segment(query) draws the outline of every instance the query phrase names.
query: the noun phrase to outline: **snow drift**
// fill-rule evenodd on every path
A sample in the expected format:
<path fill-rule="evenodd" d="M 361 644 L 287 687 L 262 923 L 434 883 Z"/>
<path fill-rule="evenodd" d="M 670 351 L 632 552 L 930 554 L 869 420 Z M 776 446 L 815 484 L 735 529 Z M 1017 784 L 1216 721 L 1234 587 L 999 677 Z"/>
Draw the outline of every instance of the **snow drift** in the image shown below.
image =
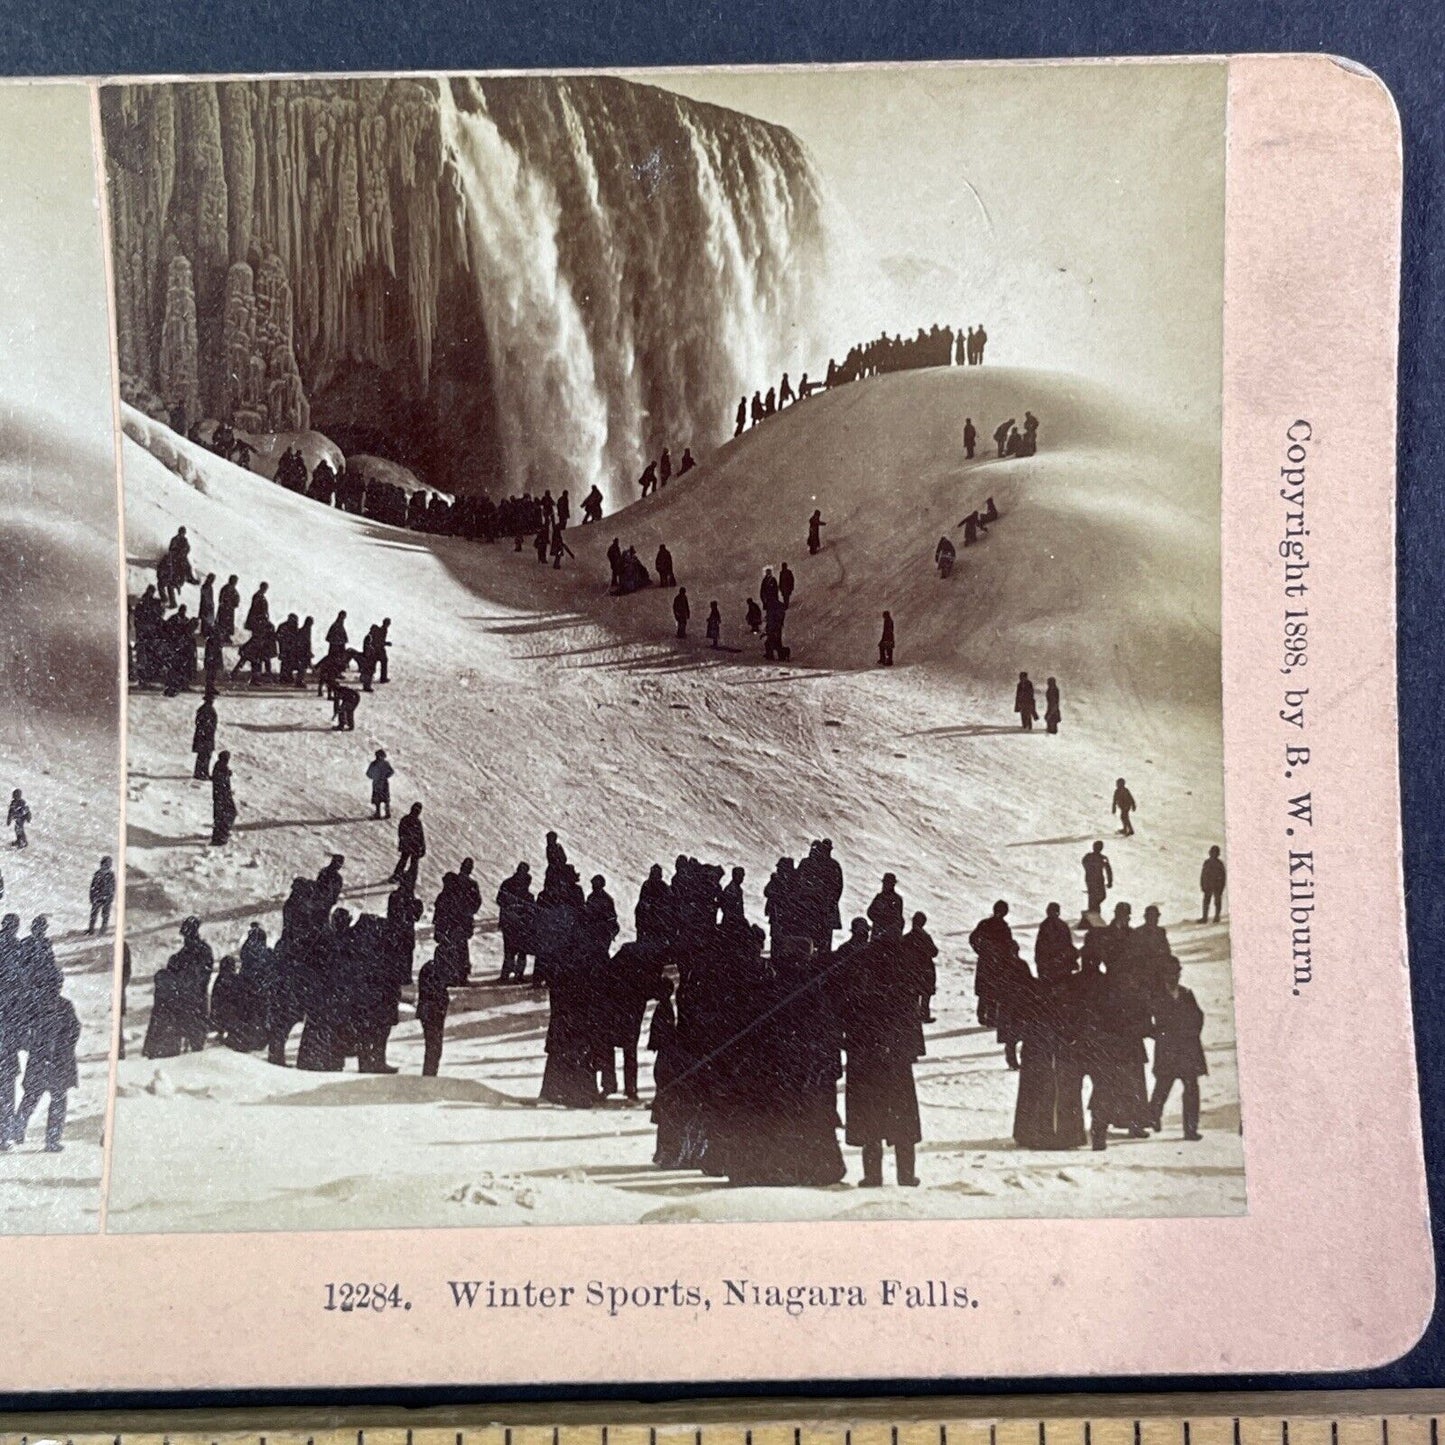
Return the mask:
<path fill-rule="evenodd" d="M 165 447 L 125 445 L 129 551 L 149 559 L 184 522 L 197 568 L 270 581 L 273 611 L 393 619 L 392 681 L 364 699 L 354 733 L 335 733 L 315 692 L 222 694 L 219 745 L 232 750 L 241 820 L 227 849 L 207 848 L 208 789 L 189 780 L 190 701 L 131 697 L 127 914 L 134 957 L 108 1219 L 119 1230 L 785 1218 L 1236 1213 L 1244 1204 L 1227 927 L 1196 925 L 1199 861 L 1223 833 L 1220 713 L 1206 701 L 1218 677 L 1217 458 L 1184 438 L 1140 433 L 1127 406 L 1065 378 L 982 369 L 880 377 L 798 405 L 723 448 L 663 494 L 567 536 L 578 557 L 555 572 L 524 551 L 402 532 L 298 498 L 132 415 L 127 432 L 150 430 L 186 456 L 185 478 L 157 460 Z M 235 949 L 254 918 L 274 934 L 290 877 L 344 853 L 347 907 L 381 910 L 395 853 L 393 827 L 371 821 L 364 770 L 375 745 L 389 749 L 397 814 L 418 797 L 429 821 L 424 896 L 461 855 L 474 857 L 486 899 L 523 856 L 539 867 L 543 830 L 558 828 L 584 877 L 603 872 L 625 923 L 646 868 L 684 851 L 744 867 L 750 917 L 776 859 L 829 835 L 845 870 L 844 917 L 862 912 L 887 869 L 940 943 L 940 992 L 920 1074 L 925 1188 L 862 1200 L 851 1191 L 733 1189 L 655 1170 L 645 1114 L 536 1108 L 547 1008 L 531 990 L 493 987 L 501 952 L 490 907 L 472 949 L 474 984 L 456 993 L 440 1080 L 419 1079 L 421 1041 L 410 1011 L 392 1039 L 396 1078 L 304 1075 L 218 1050 L 155 1064 L 140 1057 L 152 979 L 191 911 L 218 953 Z M 1005 896 L 1026 951 L 1047 900 L 1083 905 L 1079 858 L 1092 838 L 1110 836 L 1109 794 L 1122 773 L 1139 799 L 1138 836 L 1110 842 L 1119 899 L 1158 904 L 1206 1017 L 1205 1142 L 1132 1141 L 1103 1155 L 1024 1154 L 1011 1141 L 1014 1084 L 992 1035 L 974 1024 L 969 929 Z M 724 650 L 674 640 L 667 594 L 609 597 L 603 552 L 612 535 L 644 545 L 665 536 L 694 599 L 694 634 L 712 594 L 724 601 Z M 796 569 L 791 666 L 764 664 L 758 640 L 740 635 L 741 602 L 767 561 Z M 1026 461 L 962 460 L 962 416 L 981 427 L 1027 406 L 1041 418 L 1041 452 Z M 1065 723 L 1058 737 L 1020 733 L 1009 710 L 1018 667 L 1061 678 Z M 1004 516 L 946 583 L 930 566 L 937 533 L 992 493 Z M 890 604 L 899 622 L 898 667 L 873 667 L 876 612 Z M 814 504 L 830 522 L 818 558 L 796 544 Z"/>

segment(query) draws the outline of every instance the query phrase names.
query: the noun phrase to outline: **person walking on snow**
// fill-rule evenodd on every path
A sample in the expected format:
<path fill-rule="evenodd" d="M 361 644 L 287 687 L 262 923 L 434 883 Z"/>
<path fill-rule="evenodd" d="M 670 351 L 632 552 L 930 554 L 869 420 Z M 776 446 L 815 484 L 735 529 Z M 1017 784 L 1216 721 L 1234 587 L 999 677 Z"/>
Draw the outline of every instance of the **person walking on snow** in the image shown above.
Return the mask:
<path fill-rule="evenodd" d="M 820 509 L 815 509 L 809 520 L 807 542 L 809 554 L 816 555 L 821 547 L 821 528 L 827 525 L 822 519 Z"/>
<path fill-rule="evenodd" d="M 1038 717 L 1036 706 L 1034 687 L 1026 672 L 1020 672 L 1015 695 L 1014 710 L 1019 716 L 1022 729 L 1031 732 L 1033 723 Z"/>
<path fill-rule="evenodd" d="M 1060 691 L 1055 677 L 1048 677 L 1046 683 L 1046 703 L 1045 718 L 1048 734 L 1057 734 L 1061 718 Z"/>
<path fill-rule="evenodd" d="M 407 815 L 399 822 L 397 833 L 398 858 L 389 882 L 406 882 L 415 888 L 420 860 L 426 853 L 425 835 L 421 817 L 422 803 L 416 802 L 411 807 Z"/>
<path fill-rule="evenodd" d="M 390 818 L 390 779 L 394 773 L 394 769 L 388 760 L 385 750 L 378 748 L 372 761 L 367 768 L 366 775 L 371 782 L 371 801 L 373 808 L 373 819 Z"/>
<path fill-rule="evenodd" d="M 1133 836 L 1134 831 L 1130 818 L 1131 813 L 1136 810 L 1137 805 L 1133 796 L 1128 789 L 1124 778 L 1120 777 L 1116 782 L 1116 788 L 1112 799 L 1111 812 L 1118 814 L 1121 824 L 1119 831 L 1122 836 Z"/>
<path fill-rule="evenodd" d="M 1222 901 L 1222 895 L 1226 885 L 1226 868 L 1220 856 L 1220 846 L 1212 845 L 1201 869 L 1200 885 L 1203 898 L 1200 923 L 1205 923 L 1208 919 L 1209 909 L 1212 901 L 1214 911 L 1214 921 L 1219 923 Z"/>
<path fill-rule="evenodd" d="M 7 823 L 13 827 L 15 836 L 13 846 L 18 849 L 24 849 L 28 847 L 26 827 L 32 819 L 32 813 L 19 787 L 13 790 L 7 814 Z"/>
<path fill-rule="evenodd" d="M 683 640 L 686 636 L 688 622 L 690 615 L 690 606 L 687 595 L 686 587 L 679 588 L 674 598 L 672 610 L 677 626 L 676 637 Z"/>
<path fill-rule="evenodd" d="M 892 666 L 894 661 L 895 630 L 891 612 L 885 610 L 882 615 L 882 629 L 880 637 L 878 663 L 883 666 Z"/>

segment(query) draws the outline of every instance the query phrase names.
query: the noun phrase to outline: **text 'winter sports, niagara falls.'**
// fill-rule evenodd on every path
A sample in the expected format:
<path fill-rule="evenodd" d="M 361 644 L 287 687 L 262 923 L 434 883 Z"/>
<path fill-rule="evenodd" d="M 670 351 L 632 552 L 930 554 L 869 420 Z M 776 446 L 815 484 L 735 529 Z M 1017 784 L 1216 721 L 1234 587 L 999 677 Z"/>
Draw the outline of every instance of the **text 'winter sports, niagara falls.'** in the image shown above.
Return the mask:
<path fill-rule="evenodd" d="M 945 1278 L 906 1281 L 890 1277 L 874 1283 L 850 1282 L 766 1282 L 743 1278 L 726 1278 L 715 1288 L 675 1280 L 664 1283 L 590 1280 L 581 1285 L 540 1283 L 530 1280 L 508 1285 L 494 1280 L 448 1280 L 452 1304 L 459 1310 L 552 1310 L 579 1307 L 604 1310 L 611 1317 L 657 1310 L 708 1312 L 715 1307 L 777 1310 L 795 1317 L 807 1312 L 841 1309 L 977 1309 L 980 1303 L 967 1286 Z"/>
<path fill-rule="evenodd" d="M 1305 734 L 1309 687 L 1299 685 L 1309 662 L 1309 614 L 1305 599 L 1309 591 L 1306 510 L 1306 463 L 1314 429 L 1308 420 L 1298 418 L 1286 428 L 1285 465 L 1280 468 L 1280 497 L 1284 504 L 1282 533 L 1277 548 L 1283 565 L 1282 582 L 1284 600 L 1280 671 L 1286 682 L 1279 718 L 1299 735 Z M 1286 825 L 1292 995 L 1299 998 L 1302 988 L 1312 981 L 1312 924 L 1315 907 L 1315 864 L 1313 848 L 1302 848 L 1295 840 L 1313 827 L 1311 791 L 1298 789 L 1297 777 L 1310 764 L 1311 748 L 1293 735 L 1284 745 L 1284 778 L 1287 782 Z"/>

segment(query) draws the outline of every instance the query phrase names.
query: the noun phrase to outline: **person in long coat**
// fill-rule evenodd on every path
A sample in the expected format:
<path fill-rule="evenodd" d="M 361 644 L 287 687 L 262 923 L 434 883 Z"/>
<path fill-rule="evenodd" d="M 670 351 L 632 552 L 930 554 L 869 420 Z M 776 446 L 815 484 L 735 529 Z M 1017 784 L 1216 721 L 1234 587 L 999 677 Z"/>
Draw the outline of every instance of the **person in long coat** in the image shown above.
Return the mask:
<path fill-rule="evenodd" d="M 203 700 L 196 710 L 193 729 L 192 750 L 195 755 L 193 777 L 198 780 L 207 780 L 211 777 L 210 761 L 215 745 L 218 721 L 213 692 L 208 688 Z"/>
<path fill-rule="evenodd" d="M 237 808 L 234 797 L 229 750 L 222 750 L 217 756 L 215 764 L 211 771 L 213 815 L 212 845 L 223 845 L 228 842 L 237 817 Z"/>
<path fill-rule="evenodd" d="M 1046 985 L 1052 985 L 1074 974 L 1078 954 L 1069 925 L 1061 916 L 1061 905 L 1052 901 L 1047 907 L 1045 919 L 1041 922 L 1035 938 L 1034 961 L 1038 980 Z"/>
<path fill-rule="evenodd" d="M 969 942 L 976 952 L 975 990 L 979 1023 L 995 1029 L 997 1038 L 1005 1047 L 1006 1064 L 1011 1070 L 1019 1067 L 1017 1052 L 1022 1014 L 1026 1005 L 1027 981 L 1032 977 L 1019 954 L 1018 945 L 1007 922 L 1008 903 L 999 899 L 994 905 L 990 916 L 979 923 L 970 934 Z"/>
<path fill-rule="evenodd" d="M 1154 1005 L 1154 1087 L 1150 1101 L 1153 1128 L 1156 1132 L 1162 1130 L 1162 1114 L 1176 1079 L 1183 1085 L 1183 1137 L 1189 1141 L 1199 1141 L 1200 1103 L 1199 1078 L 1208 1073 L 1201 1037 L 1204 1016 L 1192 991 L 1180 984 L 1181 967 L 1178 959 L 1171 955 L 1164 967 L 1164 986 Z"/>
<path fill-rule="evenodd" d="M 318 937 L 304 985 L 305 1018 L 295 1066 L 303 1070 L 338 1072 L 344 1068 L 347 1057 L 356 1050 L 353 1035 L 355 967 L 351 917 L 346 909 L 334 909 L 329 927 Z"/>
<path fill-rule="evenodd" d="M 531 933 L 533 898 L 529 865 L 524 861 L 519 863 L 516 870 L 499 887 L 495 900 L 499 909 L 499 925 L 503 946 L 503 955 L 500 982 L 525 979 L 528 954 L 532 952 Z"/>
<path fill-rule="evenodd" d="M 395 770 L 389 762 L 385 750 L 378 748 L 372 761 L 367 767 L 366 774 L 371 783 L 371 802 L 373 809 L 373 818 L 390 818 L 390 780 Z"/>
<path fill-rule="evenodd" d="M 732 1118 L 724 1129 L 726 1174 L 735 1185 L 827 1187 L 843 1181 L 847 1170 L 838 1141 L 837 1084 L 842 1075 L 842 1029 L 829 998 L 828 979 L 805 938 L 790 938 L 744 992 L 752 1007 L 736 1040 L 737 1064 L 733 1077 Z"/>
<path fill-rule="evenodd" d="M 1022 729 L 1026 731 L 1032 730 L 1033 722 L 1039 718 L 1036 707 L 1034 687 L 1026 672 L 1020 672 L 1015 695 L 1014 710 L 1019 716 Z"/>
<path fill-rule="evenodd" d="M 1013 1134 L 1018 1147 L 1029 1149 L 1074 1149 L 1087 1143 L 1082 1097 L 1083 1075 L 1077 1048 L 1077 1023 L 1073 977 L 1068 975 L 1050 982 L 1028 977 L 1021 987 L 1021 1058 Z"/>
<path fill-rule="evenodd" d="M 229 642 L 233 638 L 240 601 L 237 576 L 233 573 L 221 588 L 217 596 L 215 631 L 222 642 Z"/>
<path fill-rule="evenodd" d="M 239 965 L 237 977 L 237 1018 L 226 1039 L 227 1046 L 238 1052 L 254 1052 L 266 1047 L 270 1037 L 271 1017 L 277 993 L 278 969 L 274 950 L 269 947 L 265 931 L 259 923 L 253 921 L 239 951 Z"/>
<path fill-rule="evenodd" d="M 845 1061 L 846 1142 L 863 1150 L 863 1187 L 881 1187 L 884 1145 L 894 1146 L 898 1184 L 918 1186 L 914 1152 L 922 1136 L 913 1065 L 925 1052 L 918 1002 L 922 988 L 920 980 L 911 976 L 901 939 L 886 933 L 863 943 L 868 924 L 855 918 L 851 938 L 834 958 L 840 964 Z"/>
<path fill-rule="evenodd" d="M 28 1048 L 21 1098 L 11 1130 L 10 1142 L 23 1144 L 31 1117 L 43 1096 L 50 1095 L 45 1134 L 45 1151 L 54 1153 L 62 1150 L 69 1090 L 79 1085 L 76 1052 L 81 1027 L 73 1005 L 62 995 L 59 977 L 49 977 L 36 983 L 27 1040 Z"/>
<path fill-rule="evenodd" d="M 1061 703 L 1059 685 L 1054 677 L 1048 677 L 1046 683 L 1046 704 L 1044 720 L 1049 734 L 1057 734 L 1061 716 Z"/>
<path fill-rule="evenodd" d="M 591 1108 L 599 1102 L 595 1043 L 590 1015 L 594 997 L 594 982 L 589 976 L 592 957 L 580 888 L 569 884 L 569 899 L 539 909 L 539 963 L 545 955 L 549 995 L 550 1015 L 545 1044 L 546 1062 L 540 1094 L 541 1100 L 573 1108 Z"/>

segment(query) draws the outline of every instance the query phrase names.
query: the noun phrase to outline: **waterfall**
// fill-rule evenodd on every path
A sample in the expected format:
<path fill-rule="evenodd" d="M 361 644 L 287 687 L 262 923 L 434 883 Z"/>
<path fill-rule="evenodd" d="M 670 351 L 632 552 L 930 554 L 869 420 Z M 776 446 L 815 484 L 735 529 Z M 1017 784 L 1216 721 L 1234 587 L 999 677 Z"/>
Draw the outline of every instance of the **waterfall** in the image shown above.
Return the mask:
<path fill-rule="evenodd" d="M 700 457 L 731 435 L 738 397 L 825 366 L 829 350 L 857 338 L 837 328 L 839 299 L 870 290 L 846 284 L 849 247 L 832 252 L 824 191 L 803 145 L 786 129 L 642 83 L 600 76 L 239 81 L 106 86 L 101 101 L 112 219 L 123 395 L 154 416 L 218 416 L 253 432 L 315 426 L 348 452 L 379 453 L 444 491 L 601 490 L 610 508 L 635 499 L 635 477 L 664 446 Z M 178 380 L 164 343 L 193 309 L 196 372 Z"/>
<path fill-rule="evenodd" d="M 738 398 L 821 359 L 816 299 L 825 248 L 820 187 L 801 146 L 784 131 L 649 87 L 599 77 L 453 81 L 442 93 L 442 139 L 458 176 L 474 280 L 491 347 L 492 383 L 503 441 L 507 491 L 571 488 L 574 499 L 596 483 L 612 508 L 635 498 L 632 484 L 647 459 L 669 445 L 676 458 L 687 445 L 700 454 L 730 436 Z"/>

